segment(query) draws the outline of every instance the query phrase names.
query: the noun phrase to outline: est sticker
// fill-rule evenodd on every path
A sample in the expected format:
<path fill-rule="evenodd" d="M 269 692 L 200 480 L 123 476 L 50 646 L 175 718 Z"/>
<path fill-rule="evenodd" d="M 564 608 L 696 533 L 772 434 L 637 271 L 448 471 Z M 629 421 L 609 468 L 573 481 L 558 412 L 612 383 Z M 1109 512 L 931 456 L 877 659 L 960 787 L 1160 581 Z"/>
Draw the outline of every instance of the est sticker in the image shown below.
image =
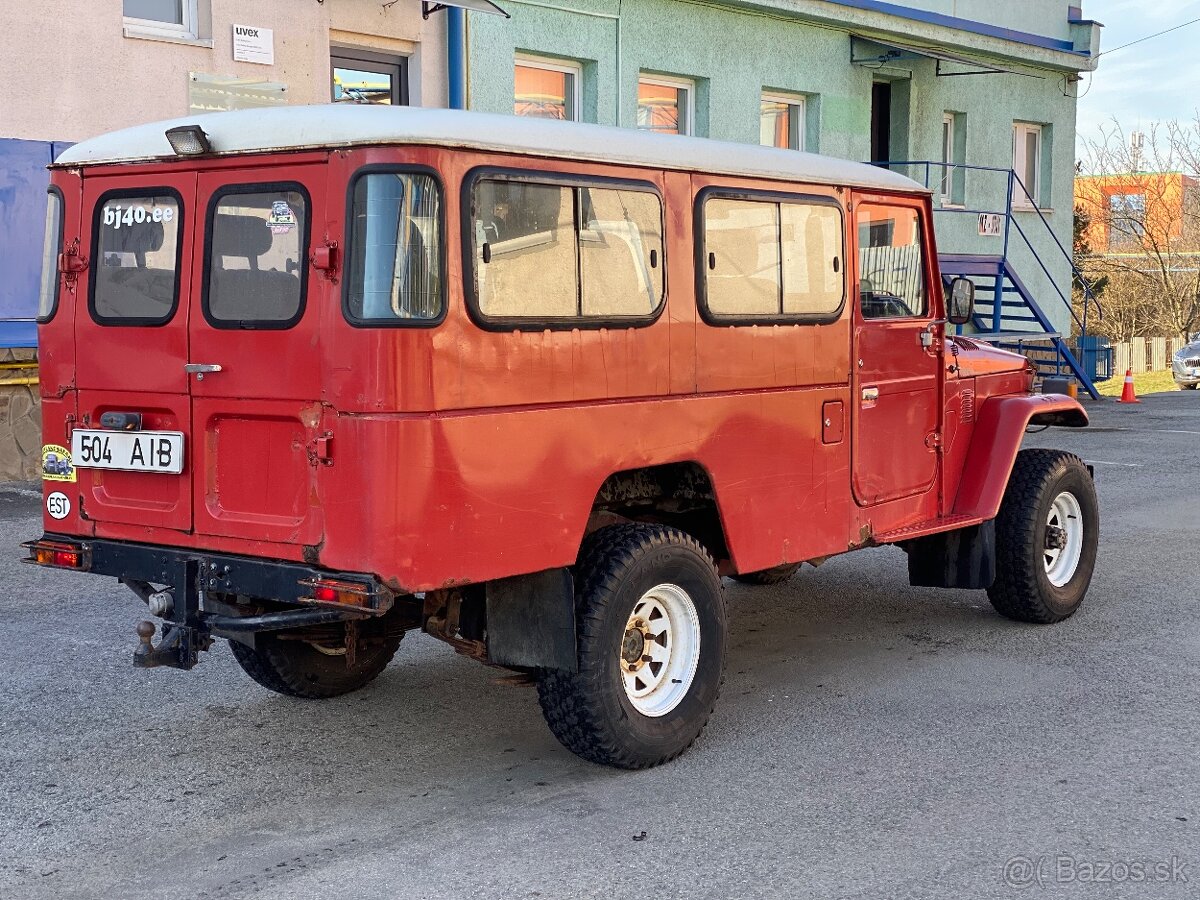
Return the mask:
<path fill-rule="evenodd" d="M 43 480 L 76 483 L 76 472 L 70 451 L 59 445 L 49 444 L 42 447 L 41 462 Z"/>
<path fill-rule="evenodd" d="M 69 498 L 62 492 L 55 491 L 49 494 L 46 498 L 46 508 L 50 517 L 55 520 L 63 520 L 70 514 L 71 508 L 71 504 Z"/>

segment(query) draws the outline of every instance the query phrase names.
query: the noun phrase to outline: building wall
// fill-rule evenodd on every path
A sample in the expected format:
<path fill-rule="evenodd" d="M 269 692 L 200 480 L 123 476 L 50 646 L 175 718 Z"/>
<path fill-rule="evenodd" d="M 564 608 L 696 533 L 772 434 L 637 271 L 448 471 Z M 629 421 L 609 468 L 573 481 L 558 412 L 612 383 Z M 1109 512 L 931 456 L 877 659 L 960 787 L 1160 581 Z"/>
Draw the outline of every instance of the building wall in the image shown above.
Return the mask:
<path fill-rule="evenodd" d="M 1080 177 L 1075 180 L 1074 202 L 1090 219 L 1083 235 L 1093 253 L 1102 254 L 1110 250 L 1111 199 L 1116 196 L 1130 195 L 1143 197 L 1144 213 L 1137 222 L 1155 243 L 1166 244 L 1185 239 L 1185 226 L 1193 209 L 1200 183 L 1197 179 L 1178 173 L 1136 173 L 1130 174 Z M 1190 227 L 1186 236 L 1189 243 L 1194 243 L 1197 236 Z"/>
<path fill-rule="evenodd" d="M 330 96 L 329 53 L 332 35 L 337 43 L 411 56 L 413 105 L 444 106 L 446 99 L 444 15 L 422 21 L 419 3 L 405 0 L 385 9 L 378 0 L 256 0 L 251 4 L 230 0 L 200 0 L 201 37 L 196 43 L 123 36 L 122 0 L 64 0 L 51 5 L 31 4 L 18 16 L 4 16 L 4 33 L 0 38 L 0 80 L 21 90 L 8 90 L 0 101 L 0 137 L 71 142 L 130 125 L 189 114 L 189 72 L 245 76 L 286 84 L 290 104 L 329 102 Z M 275 65 L 269 66 L 232 60 L 233 23 L 273 29 Z"/>
<path fill-rule="evenodd" d="M 684 76 L 696 80 L 696 134 L 713 138 L 751 143 L 759 140 L 760 96 L 767 89 L 808 95 L 807 150 L 865 162 L 870 158 L 871 91 L 874 80 L 893 81 L 893 109 L 907 107 L 907 127 L 893 128 L 893 159 L 940 160 L 943 113 L 962 114 L 964 163 L 1008 170 L 1012 165 L 1012 127 L 1018 121 L 1045 125 L 1043 211 L 1049 230 L 1035 211 L 1017 212 L 1014 219 L 1028 235 L 1041 263 L 1013 229 L 1012 255 L 1059 331 L 1070 331 L 1070 309 L 1057 294 L 1070 295 L 1070 264 L 1058 244 L 1070 249 L 1076 101 L 1073 71 L 1091 66 L 1090 58 L 881 13 L 875 0 L 812 4 L 804 0 L 777 0 L 749 9 L 738 3 L 694 3 L 677 0 L 555 0 L 552 10 L 536 0 L 508 0 L 512 20 L 472 13 L 469 18 L 469 105 L 474 110 L 513 112 L 513 61 L 518 52 L 583 62 L 583 119 L 605 124 L 635 127 L 639 72 Z M 1080 26 L 1071 24 L 1067 1 L 1017 0 L 1009 5 L 971 0 L 915 0 L 900 5 L 915 15 L 925 12 L 978 17 L 981 28 L 1014 26 L 1055 40 L 1070 40 Z M 941 213 L 935 218 L 942 251 L 1000 254 L 1004 239 L 979 236 L 978 210 L 1005 212 L 1008 180 L 1005 174 L 968 172 L 959 198 L 970 213 Z M 852 53 L 869 56 L 885 50 L 873 44 L 852 44 L 850 32 L 915 40 L 914 34 L 947 36 L 937 46 L 1004 63 L 1025 73 L 938 77 L 936 61 L 922 56 L 873 67 L 851 64 Z M 1088 28 L 1084 50 L 1095 45 L 1094 29 Z M 924 182 L 927 173 L 916 167 L 907 173 Z M 834 14 L 841 14 L 841 29 L 828 27 Z M 944 69 L 960 71 L 967 67 L 951 62 Z"/>

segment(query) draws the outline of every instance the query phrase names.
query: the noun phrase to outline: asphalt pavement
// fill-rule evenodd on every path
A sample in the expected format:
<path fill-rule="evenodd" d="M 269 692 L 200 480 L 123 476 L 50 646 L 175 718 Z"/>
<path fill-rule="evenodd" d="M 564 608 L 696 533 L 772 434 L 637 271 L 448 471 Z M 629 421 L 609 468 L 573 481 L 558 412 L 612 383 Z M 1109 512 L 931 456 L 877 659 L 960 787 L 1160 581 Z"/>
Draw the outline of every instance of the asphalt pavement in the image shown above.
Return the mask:
<path fill-rule="evenodd" d="M 587 764 L 560 747 L 544 726 L 533 689 L 496 684 L 494 673 L 425 636 L 409 634 L 389 670 L 360 694 L 317 703 L 280 698 L 249 681 L 222 642 L 191 673 L 131 668 L 142 603 L 112 580 L 22 566 L 16 544 L 40 533 L 40 495 L 32 485 L 0 485 L 0 898 L 656 898 L 834 898 L 1195 897 L 1200 895 L 1200 599 L 1199 554 L 1200 394 L 1189 392 L 1151 396 L 1135 407 L 1092 403 L 1093 429 L 1049 429 L 1026 443 L 1072 450 L 1094 464 L 1102 505 L 1102 541 L 1096 577 L 1082 611 L 1058 627 L 1024 626 L 997 617 L 983 593 L 910 588 L 902 551 L 885 548 L 849 554 L 773 588 L 748 588 L 727 581 L 732 629 L 727 682 L 708 729 L 690 753 L 664 768 L 628 774 Z"/>

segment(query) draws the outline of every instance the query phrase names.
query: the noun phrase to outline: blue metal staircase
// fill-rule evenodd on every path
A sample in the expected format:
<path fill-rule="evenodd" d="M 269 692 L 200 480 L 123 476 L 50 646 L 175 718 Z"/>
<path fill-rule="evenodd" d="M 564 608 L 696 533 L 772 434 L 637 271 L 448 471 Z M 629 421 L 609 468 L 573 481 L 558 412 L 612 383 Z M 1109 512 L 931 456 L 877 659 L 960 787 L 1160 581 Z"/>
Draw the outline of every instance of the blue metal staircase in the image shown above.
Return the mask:
<path fill-rule="evenodd" d="M 968 277 L 976 284 L 976 311 L 970 326 L 958 326 L 960 332 L 1024 354 L 1035 366 L 1040 377 L 1071 374 L 1094 400 L 1100 397 L 1093 382 L 1111 377 L 1111 368 L 1096 365 L 1097 353 L 1094 349 L 1088 358 L 1091 366 L 1084 366 L 1069 343 L 1073 336 L 1057 332 L 1043 305 L 1021 279 L 1011 251 L 1023 248 L 1033 271 L 1040 270 L 1056 296 L 1041 298 L 1048 303 L 1061 303 L 1070 315 L 1080 345 L 1097 343 L 1088 339 L 1088 314 L 1092 307 L 1102 320 L 1103 311 L 1089 284 L 1014 170 L 928 161 L 875 163 L 919 179 L 923 169 L 925 187 L 943 184 L 943 172 L 952 170 L 951 177 L 966 179 L 969 172 L 985 173 L 971 178 L 992 178 L 1006 182 L 1004 210 L 975 209 L 954 205 L 935 207 L 935 218 L 956 215 L 1000 220 L 1003 243 L 1000 254 L 939 253 L 940 268 L 944 278 Z M 1082 317 L 1072 306 L 1070 286 L 1065 292 L 1026 231 L 1028 227 L 1051 239 L 1043 242 L 1051 256 L 1065 260 L 1075 284 L 1080 285 L 1083 294 Z M 1014 199 L 1020 197 L 1023 217 L 1014 217 Z M 939 244 L 947 243 L 939 233 Z"/>
<path fill-rule="evenodd" d="M 1009 262 L 1002 256 L 951 254 L 938 254 L 943 277 L 968 277 L 976 284 L 976 306 L 971 335 L 1026 356 L 1036 367 L 1039 379 L 1051 376 L 1073 375 L 1094 399 L 1098 399 L 1092 376 L 1083 366 L 1061 333 L 1057 332 Z"/>

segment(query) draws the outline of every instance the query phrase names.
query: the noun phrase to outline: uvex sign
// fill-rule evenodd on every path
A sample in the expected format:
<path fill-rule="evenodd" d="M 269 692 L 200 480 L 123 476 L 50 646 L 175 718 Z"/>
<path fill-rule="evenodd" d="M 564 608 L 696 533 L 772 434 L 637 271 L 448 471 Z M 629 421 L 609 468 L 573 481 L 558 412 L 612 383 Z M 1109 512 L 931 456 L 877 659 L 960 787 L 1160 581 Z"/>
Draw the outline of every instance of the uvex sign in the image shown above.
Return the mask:
<path fill-rule="evenodd" d="M 233 59 L 238 61 L 270 65 L 274 65 L 273 44 L 273 30 L 265 28 L 233 24 Z"/>

